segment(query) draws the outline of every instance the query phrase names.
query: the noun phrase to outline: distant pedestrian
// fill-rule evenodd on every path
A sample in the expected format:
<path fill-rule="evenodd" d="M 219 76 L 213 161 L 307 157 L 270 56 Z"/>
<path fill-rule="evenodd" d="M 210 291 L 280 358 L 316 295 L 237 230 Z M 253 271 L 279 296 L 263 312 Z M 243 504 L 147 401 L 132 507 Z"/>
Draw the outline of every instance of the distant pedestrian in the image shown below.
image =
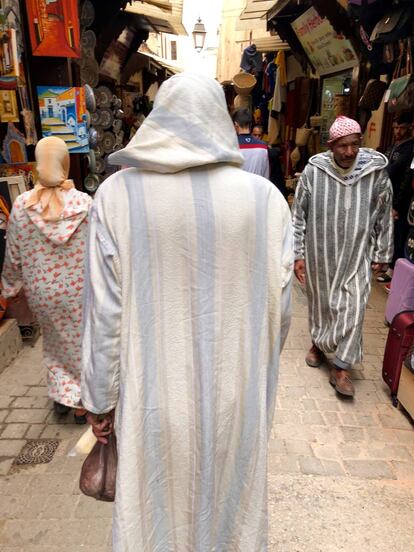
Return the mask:
<path fill-rule="evenodd" d="M 72 180 L 68 180 L 70 161 L 69 153 L 65 141 L 56 137 L 47 137 L 39 141 L 35 151 L 38 179 L 34 189 L 19 196 L 14 203 L 8 223 L 6 253 L 2 276 L 2 295 L 8 298 L 16 297 L 23 289 L 30 307 L 43 331 L 43 348 L 44 362 L 47 369 L 48 395 L 53 400 L 57 414 L 67 414 L 71 408 L 77 409 L 80 403 L 81 330 L 84 259 L 86 245 L 87 219 L 91 199 L 88 195 L 76 190 Z M 85 412 L 78 409 L 75 413 L 75 420 L 79 423 L 85 423 Z"/>
<path fill-rule="evenodd" d="M 238 136 L 239 146 L 245 161 L 242 167 L 243 170 L 268 178 L 270 170 L 269 168 L 268 147 L 265 142 L 254 137 L 251 133 L 252 117 L 250 111 L 246 108 L 240 108 L 235 111 L 232 116 L 234 125 Z"/>
<path fill-rule="evenodd" d="M 342 116 L 336 119 L 329 131 L 329 151 L 311 157 L 299 180 L 294 204 L 293 215 L 295 239 L 295 273 L 300 282 L 306 285 L 309 304 L 309 324 L 313 345 L 306 357 L 307 365 L 318 366 L 324 361 L 324 353 L 335 353 L 334 366 L 330 374 L 330 382 L 341 395 L 354 396 L 354 387 L 350 377 L 350 368 L 362 359 L 362 327 L 367 303 L 371 288 L 371 275 L 385 270 L 392 257 L 393 224 L 392 219 L 392 186 L 386 171 L 387 161 L 384 155 L 368 148 L 361 148 L 361 132 L 358 122 Z"/>
<path fill-rule="evenodd" d="M 407 187 L 405 183 L 407 176 L 414 154 L 414 140 L 412 136 L 413 113 L 407 112 L 396 116 L 392 124 L 394 141 L 385 154 L 389 161 L 387 169 L 393 188 L 393 207 L 394 229 L 394 253 L 391 267 L 393 267 L 397 259 L 404 257 L 404 250 L 405 244 L 409 230 L 409 226 L 407 220 L 408 209 L 411 197 L 409 194 L 407 202 Z M 388 271 L 379 275 L 377 279 L 380 282 L 390 282 L 392 277 L 392 271 L 390 268 Z M 409 188 L 411 185 L 411 180 L 409 177 Z"/>

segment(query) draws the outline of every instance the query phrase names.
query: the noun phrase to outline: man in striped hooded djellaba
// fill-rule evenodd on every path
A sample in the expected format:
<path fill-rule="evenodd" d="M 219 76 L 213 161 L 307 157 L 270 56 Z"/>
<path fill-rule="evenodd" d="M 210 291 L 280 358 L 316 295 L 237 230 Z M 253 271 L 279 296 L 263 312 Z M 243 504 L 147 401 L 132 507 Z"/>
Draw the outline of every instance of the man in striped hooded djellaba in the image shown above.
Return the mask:
<path fill-rule="evenodd" d="M 357 121 L 341 116 L 334 121 L 329 133 L 329 151 L 313 156 L 303 171 L 298 184 L 293 211 L 295 251 L 295 273 L 301 284 L 306 284 L 309 306 L 309 322 L 312 346 L 306 357 L 307 365 L 316 367 L 324 363 L 324 353 L 336 353 L 329 380 L 339 394 L 353 397 L 355 391 L 349 373 L 353 365 L 362 360 L 362 329 L 365 311 L 371 287 L 371 274 L 385 270 L 392 259 L 393 247 L 392 186 L 385 169 L 388 163 L 385 156 L 371 149 L 361 147 L 361 130 Z"/>

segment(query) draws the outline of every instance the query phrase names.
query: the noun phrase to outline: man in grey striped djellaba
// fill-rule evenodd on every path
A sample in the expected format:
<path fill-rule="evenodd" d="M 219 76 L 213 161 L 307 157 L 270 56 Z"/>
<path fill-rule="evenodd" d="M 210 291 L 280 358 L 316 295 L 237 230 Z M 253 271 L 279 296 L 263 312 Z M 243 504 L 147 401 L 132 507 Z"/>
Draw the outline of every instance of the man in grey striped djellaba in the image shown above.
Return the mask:
<path fill-rule="evenodd" d="M 359 124 L 354 120 L 341 116 L 336 119 L 330 129 L 329 138 L 329 151 L 311 157 L 299 180 L 293 210 L 295 253 L 295 273 L 299 281 L 306 285 L 309 307 L 309 322 L 312 346 L 306 357 L 307 365 L 316 367 L 324 363 L 324 353 L 335 353 L 329 381 L 339 394 L 353 397 L 355 392 L 349 372 L 353 365 L 362 360 L 362 329 L 366 306 L 370 292 L 372 272 L 376 273 L 386 270 L 393 253 L 392 186 L 385 169 L 388 162 L 384 155 L 368 148 L 361 148 L 361 130 Z"/>

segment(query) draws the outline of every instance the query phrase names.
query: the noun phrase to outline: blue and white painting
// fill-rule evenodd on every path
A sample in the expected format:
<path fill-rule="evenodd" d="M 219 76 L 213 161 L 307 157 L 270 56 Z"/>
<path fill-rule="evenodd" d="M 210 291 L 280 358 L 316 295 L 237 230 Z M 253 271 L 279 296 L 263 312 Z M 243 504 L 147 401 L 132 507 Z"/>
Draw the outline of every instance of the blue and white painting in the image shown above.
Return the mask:
<path fill-rule="evenodd" d="M 84 153 L 89 151 L 89 147 L 87 123 L 85 91 L 83 87 L 56 87 L 38 86 L 37 90 L 43 137 L 50 136 L 56 136 L 64 140 L 68 148 L 70 153 Z"/>

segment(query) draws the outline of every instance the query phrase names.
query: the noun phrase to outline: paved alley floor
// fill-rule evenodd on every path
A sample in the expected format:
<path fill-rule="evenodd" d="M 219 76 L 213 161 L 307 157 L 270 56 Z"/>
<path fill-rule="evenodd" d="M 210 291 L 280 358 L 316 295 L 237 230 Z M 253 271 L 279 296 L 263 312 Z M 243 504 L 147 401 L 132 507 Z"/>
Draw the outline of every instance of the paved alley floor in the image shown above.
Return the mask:
<path fill-rule="evenodd" d="M 381 380 L 382 357 L 387 330 L 382 322 L 386 297 L 379 285 L 374 287 L 365 321 L 365 357 L 362 370 L 354 372 L 357 398 L 353 401 L 339 399 L 328 382 L 328 366 L 318 369 L 306 367 L 304 356 L 310 344 L 307 328 L 306 300 L 301 288 L 296 284 L 294 292 L 294 319 L 282 360 L 275 419 L 269 446 L 269 551 L 274 552 L 331 552 L 360 550 L 366 552 L 406 552 L 414 549 L 414 428 L 407 414 L 391 405 L 388 390 Z M 17 360 L 0 375 L 0 552 L 110 552 L 111 505 L 81 496 L 78 490 L 78 478 L 82 457 L 68 457 L 68 453 L 85 429 L 55 416 L 47 398 L 45 378 L 41 366 L 41 349 L 39 341 L 35 348 L 26 347 Z M 12 463 L 28 439 L 56 438 L 61 441 L 52 462 L 34 467 L 17 467 Z"/>

